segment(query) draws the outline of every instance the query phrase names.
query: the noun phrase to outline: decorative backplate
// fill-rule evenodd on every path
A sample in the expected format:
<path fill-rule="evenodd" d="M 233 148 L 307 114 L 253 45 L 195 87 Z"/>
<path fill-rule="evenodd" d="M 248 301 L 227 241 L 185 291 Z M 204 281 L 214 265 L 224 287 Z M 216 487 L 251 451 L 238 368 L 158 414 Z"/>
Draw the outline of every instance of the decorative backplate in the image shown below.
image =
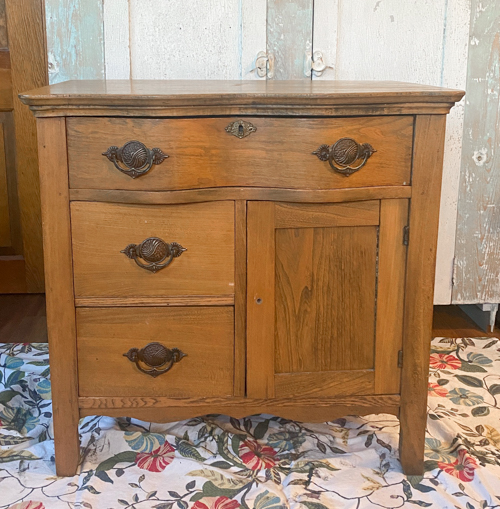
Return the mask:
<path fill-rule="evenodd" d="M 226 132 L 235 136 L 241 139 L 257 131 L 257 128 L 252 124 L 243 120 L 238 120 L 231 123 L 225 128 Z"/>
<path fill-rule="evenodd" d="M 122 354 L 132 362 L 134 362 L 140 371 L 153 377 L 156 377 L 170 370 L 174 364 L 178 362 L 188 355 L 177 348 L 170 349 L 157 342 L 151 342 L 142 349 L 132 348 L 127 352 Z M 148 369 L 144 368 L 141 364 L 144 364 Z"/>
<path fill-rule="evenodd" d="M 161 149 L 157 148 L 149 149 L 141 142 L 133 140 L 126 143 L 120 148 L 116 146 L 111 146 L 102 155 L 106 156 L 114 165 L 118 170 L 133 178 L 143 175 L 149 171 L 153 164 L 158 165 L 162 163 L 169 156 L 163 153 Z"/>
<path fill-rule="evenodd" d="M 311 153 L 315 155 L 322 161 L 328 161 L 332 169 L 346 176 L 349 176 L 363 167 L 371 155 L 377 151 L 368 143 L 360 144 L 353 139 L 348 137 L 339 139 L 336 143 L 331 146 L 323 144 L 315 151 Z M 356 166 L 350 166 L 358 160 L 362 161 Z"/>
<path fill-rule="evenodd" d="M 149 237 L 139 244 L 130 244 L 120 252 L 134 260 L 138 266 L 154 273 L 169 265 L 173 259 L 180 256 L 187 249 L 175 242 L 167 243 L 161 239 L 156 237 Z M 149 263 L 147 264 L 141 263 L 140 258 Z"/>

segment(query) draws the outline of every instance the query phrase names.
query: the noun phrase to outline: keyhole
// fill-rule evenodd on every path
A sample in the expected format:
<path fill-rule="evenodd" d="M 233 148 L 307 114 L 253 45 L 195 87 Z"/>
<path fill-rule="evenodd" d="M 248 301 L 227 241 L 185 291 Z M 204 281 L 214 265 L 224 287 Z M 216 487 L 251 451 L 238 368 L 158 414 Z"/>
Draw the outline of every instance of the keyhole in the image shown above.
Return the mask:
<path fill-rule="evenodd" d="M 239 136 L 243 136 L 244 132 L 243 125 L 241 124 L 239 124 L 238 130 Z"/>
<path fill-rule="evenodd" d="M 261 298 L 257 298 L 256 301 L 256 303 L 260 305 L 261 303 L 262 305 L 262 300 Z"/>

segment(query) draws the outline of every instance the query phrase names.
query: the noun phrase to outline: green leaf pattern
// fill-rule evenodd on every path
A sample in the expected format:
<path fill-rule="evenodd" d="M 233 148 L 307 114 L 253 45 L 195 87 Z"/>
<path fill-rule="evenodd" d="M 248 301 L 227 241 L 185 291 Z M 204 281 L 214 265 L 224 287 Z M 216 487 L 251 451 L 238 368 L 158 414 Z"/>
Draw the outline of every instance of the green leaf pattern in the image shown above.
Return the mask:
<path fill-rule="evenodd" d="M 299 509 L 433 507 L 500 508 L 500 341 L 493 338 L 435 338 L 432 347 L 424 476 L 407 476 L 402 475 L 398 457 L 398 421 L 390 415 L 352 416 L 321 424 L 305 424 L 269 415 L 259 415 L 241 419 L 210 415 L 174 423 L 154 424 L 127 418 L 87 417 L 80 422 L 82 462 L 74 479 L 55 477 L 50 377 L 47 344 L 0 344 L 0 509 L 18 508 L 59 509 L 70 507 L 92 509 L 111 507 L 133 509 Z"/>

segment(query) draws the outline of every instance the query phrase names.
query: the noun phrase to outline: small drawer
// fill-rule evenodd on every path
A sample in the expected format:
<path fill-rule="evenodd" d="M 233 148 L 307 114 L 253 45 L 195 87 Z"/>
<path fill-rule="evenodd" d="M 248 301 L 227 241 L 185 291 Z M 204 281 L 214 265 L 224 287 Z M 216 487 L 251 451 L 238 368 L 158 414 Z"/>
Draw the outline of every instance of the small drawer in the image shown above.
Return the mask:
<path fill-rule="evenodd" d="M 77 335 L 79 390 L 80 396 L 138 396 L 151 397 L 160 396 L 176 398 L 192 397 L 233 396 L 234 346 L 233 308 L 229 307 L 192 307 L 188 308 L 77 308 Z"/>
<path fill-rule="evenodd" d="M 70 187 L 85 189 L 166 190 L 192 189 L 231 186 L 244 186 L 301 189 L 323 189 L 410 184 L 413 130 L 413 116 L 387 116 L 381 117 L 307 118 L 245 117 L 149 119 L 105 118 L 67 118 L 67 129 Z"/>
<path fill-rule="evenodd" d="M 220 201 L 216 202 L 175 205 L 147 205 L 115 204 L 95 202 L 71 202 L 72 241 L 74 265 L 74 284 L 76 297 L 154 297 L 175 296 L 234 295 L 234 201 Z"/>

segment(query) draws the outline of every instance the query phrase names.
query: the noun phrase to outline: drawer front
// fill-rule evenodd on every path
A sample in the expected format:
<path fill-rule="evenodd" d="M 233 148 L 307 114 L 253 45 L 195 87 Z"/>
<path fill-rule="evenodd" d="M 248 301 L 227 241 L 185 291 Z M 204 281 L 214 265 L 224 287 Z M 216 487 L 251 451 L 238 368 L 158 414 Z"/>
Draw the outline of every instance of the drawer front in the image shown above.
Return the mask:
<path fill-rule="evenodd" d="M 75 293 L 76 297 L 150 297 L 196 295 L 234 295 L 234 202 L 228 201 L 219 202 L 173 205 L 146 205 L 114 204 L 94 202 L 71 202 L 71 214 Z"/>
<path fill-rule="evenodd" d="M 233 308 L 229 307 L 191 307 L 187 308 L 77 308 L 77 333 L 79 392 L 80 396 L 138 396 L 192 397 L 233 396 L 234 346 Z"/>
<path fill-rule="evenodd" d="M 173 119 L 67 118 L 70 183 L 71 188 L 145 190 L 170 190 L 232 186 L 245 186 L 308 189 L 321 189 L 410 184 L 413 126 L 413 116 L 387 116 L 382 117 L 310 118 L 244 118 L 257 130 L 249 133 L 242 126 L 243 139 L 225 131 L 238 117 Z M 337 145 L 332 158 L 332 164 L 312 153 L 324 145 L 329 149 L 343 138 L 351 138 Z M 355 168 L 362 167 L 347 177 L 345 165 Z M 371 153 L 364 144 L 369 144 L 377 152 Z M 132 141 L 141 142 L 145 147 L 127 143 Z M 329 156 L 329 150 L 318 155 Z"/>

